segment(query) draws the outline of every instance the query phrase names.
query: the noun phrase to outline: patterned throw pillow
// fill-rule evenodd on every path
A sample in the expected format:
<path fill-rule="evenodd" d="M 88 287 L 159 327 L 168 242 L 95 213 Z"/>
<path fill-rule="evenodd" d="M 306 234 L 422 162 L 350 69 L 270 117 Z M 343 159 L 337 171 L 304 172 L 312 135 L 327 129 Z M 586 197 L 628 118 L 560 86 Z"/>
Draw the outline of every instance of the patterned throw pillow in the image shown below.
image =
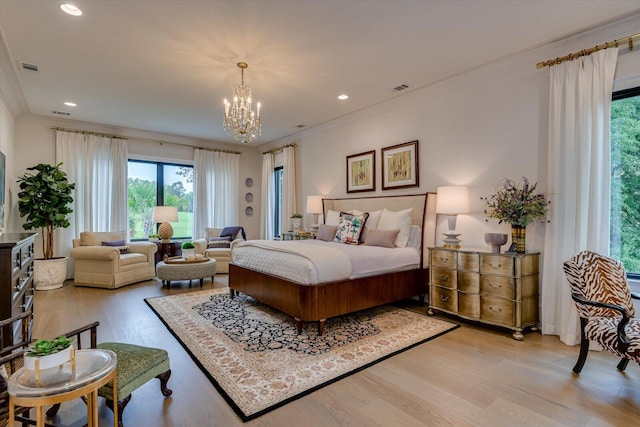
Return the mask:
<path fill-rule="evenodd" d="M 367 212 L 359 215 L 350 214 L 342 211 L 339 218 L 337 231 L 333 241 L 335 242 L 355 245 L 359 244 L 360 235 L 369 215 Z"/>
<path fill-rule="evenodd" d="M 230 244 L 232 239 L 232 236 L 227 236 L 223 237 L 210 237 L 208 243 L 207 248 L 230 248 Z"/>

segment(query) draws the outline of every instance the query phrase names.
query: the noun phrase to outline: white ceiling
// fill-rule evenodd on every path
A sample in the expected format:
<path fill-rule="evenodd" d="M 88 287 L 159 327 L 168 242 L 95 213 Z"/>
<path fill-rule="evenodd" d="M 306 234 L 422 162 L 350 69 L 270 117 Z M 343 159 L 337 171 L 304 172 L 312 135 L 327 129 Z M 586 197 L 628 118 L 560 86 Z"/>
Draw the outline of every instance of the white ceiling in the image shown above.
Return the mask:
<path fill-rule="evenodd" d="M 72 1 L 85 12 L 78 19 L 62 13 L 56 0 L 0 0 L 0 25 L 30 113 L 52 116 L 51 110 L 69 112 L 71 119 L 227 142 L 233 142 L 221 126 L 222 100 L 231 96 L 231 87 L 241 79 L 236 63 L 243 60 L 249 64 L 245 79 L 253 88 L 254 98 L 263 104 L 263 134 L 255 144 L 266 143 L 295 133 L 301 123 L 309 128 L 441 80 L 502 57 L 553 41 L 639 11 L 640 0 L 339 0 L 238 0 L 218 1 L 196 0 L 84 0 Z M 20 70 L 19 61 L 39 66 L 38 73 Z M 399 94 L 390 89 L 404 83 L 411 88 Z M 349 93 L 349 101 L 338 102 L 337 94 Z M 73 109 L 62 104 L 69 99 L 79 104 Z"/>

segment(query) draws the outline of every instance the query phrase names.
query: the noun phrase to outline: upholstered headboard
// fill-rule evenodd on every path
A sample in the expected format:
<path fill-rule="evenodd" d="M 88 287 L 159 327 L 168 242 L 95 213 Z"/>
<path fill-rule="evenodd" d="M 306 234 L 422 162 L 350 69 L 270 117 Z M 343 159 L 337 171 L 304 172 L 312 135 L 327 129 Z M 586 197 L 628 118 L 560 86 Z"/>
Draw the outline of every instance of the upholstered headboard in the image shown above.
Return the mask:
<path fill-rule="evenodd" d="M 355 209 L 364 212 L 371 212 L 385 208 L 391 210 L 396 211 L 413 208 L 412 215 L 412 224 L 420 226 L 423 230 L 422 245 L 422 257 L 423 267 L 428 264 L 428 248 L 435 245 L 435 238 L 436 216 L 435 210 L 436 200 L 436 193 L 424 193 L 422 194 L 408 195 L 361 197 L 355 198 L 323 199 L 323 209 L 324 217 L 326 218 L 328 210 L 339 211 L 349 211 Z"/>

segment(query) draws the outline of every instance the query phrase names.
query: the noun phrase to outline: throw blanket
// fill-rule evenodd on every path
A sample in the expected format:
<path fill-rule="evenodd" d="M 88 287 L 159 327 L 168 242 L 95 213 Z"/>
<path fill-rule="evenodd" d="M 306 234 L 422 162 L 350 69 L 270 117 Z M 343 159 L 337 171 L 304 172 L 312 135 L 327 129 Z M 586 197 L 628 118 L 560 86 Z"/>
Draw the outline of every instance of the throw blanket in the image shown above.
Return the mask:
<path fill-rule="evenodd" d="M 241 233 L 243 240 L 247 240 L 245 231 L 243 227 L 241 226 L 228 226 L 223 229 L 220 234 L 220 237 L 223 237 L 230 236 L 232 240 L 235 239 L 238 233 L 241 232 Z"/>
<path fill-rule="evenodd" d="M 238 243 L 234 252 L 241 247 L 253 247 L 290 255 L 301 257 L 312 264 L 317 273 L 317 283 L 321 283 L 339 280 L 343 280 L 350 277 L 351 273 L 351 263 L 347 256 L 341 251 L 336 248 L 310 245 L 303 242 L 289 241 L 253 240 Z M 273 262 L 280 264 L 284 258 L 274 255 Z"/>

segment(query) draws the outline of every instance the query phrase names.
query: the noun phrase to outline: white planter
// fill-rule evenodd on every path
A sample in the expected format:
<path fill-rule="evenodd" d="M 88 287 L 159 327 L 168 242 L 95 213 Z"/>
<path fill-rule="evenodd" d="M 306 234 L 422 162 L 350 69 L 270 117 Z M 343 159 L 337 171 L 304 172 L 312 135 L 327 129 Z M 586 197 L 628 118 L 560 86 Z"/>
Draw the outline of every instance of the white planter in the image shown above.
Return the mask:
<path fill-rule="evenodd" d="M 292 231 L 296 232 L 301 230 L 302 222 L 302 218 L 293 218 L 291 219 L 292 227 Z"/>
<path fill-rule="evenodd" d="M 33 264 L 34 266 L 34 282 L 36 290 L 49 290 L 61 288 L 66 277 L 67 263 L 67 257 L 47 259 L 35 259 Z"/>
<path fill-rule="evenodd" d="M 41 370 L 52 368 L 63 364 L 71 360 L 71 353 L 73 346 L 70 346 L 65 349 L 53 354 L 42 356 L 24 356 L 24 363 L 25 369 L 29 370 L 34 371 L 39 368 Z M 36 361 L 39 361 L 39 367 L 36 366 Z"/>
<path fill-rule="evenodd" d="M 192 249 L 182 249 L 182 256 L 185 260 L 186 259 L 190 256 L 196 255 L 195 254 L 195 249 L 191 248 Z"/>

